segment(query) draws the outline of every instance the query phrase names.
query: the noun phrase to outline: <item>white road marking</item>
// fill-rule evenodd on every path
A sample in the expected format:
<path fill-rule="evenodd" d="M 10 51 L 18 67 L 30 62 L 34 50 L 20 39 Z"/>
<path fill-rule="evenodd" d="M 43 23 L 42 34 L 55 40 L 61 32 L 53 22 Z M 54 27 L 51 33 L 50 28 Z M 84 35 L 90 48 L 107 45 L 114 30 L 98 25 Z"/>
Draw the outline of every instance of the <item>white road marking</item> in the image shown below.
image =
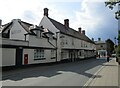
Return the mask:
<path fill-rule="evenodd" d="M 93 80 L 96 76 L 104 67 L 103 65 L 91 78 L 87 81 L 83 87 L 84 88 L 88 86 L 92 83 Z"/>

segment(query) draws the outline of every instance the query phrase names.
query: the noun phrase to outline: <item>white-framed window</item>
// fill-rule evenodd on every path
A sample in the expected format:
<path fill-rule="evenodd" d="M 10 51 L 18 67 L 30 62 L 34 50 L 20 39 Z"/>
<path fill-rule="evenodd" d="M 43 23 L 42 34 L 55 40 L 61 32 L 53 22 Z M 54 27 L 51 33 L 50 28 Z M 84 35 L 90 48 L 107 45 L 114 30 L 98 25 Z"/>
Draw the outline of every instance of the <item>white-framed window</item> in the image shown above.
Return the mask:
<path fill-rule="evenodd" d="M 66 51 L 62 51 L 61 53 L 61 57 L 62 59 L 67 58 L 67 52 Z"/>
<path fill-rule="evenodd" d="M 34 60 L 41 60 L 45 59 L 44 54 L 44 50 L 42 49 L 34 49 Z"/>
<path fill-rule="evenodd" d="M 56 55 L 56 50 L 51 50 L 51 59 L 55 59 Z"/>
<path fill-rule="evenodd" d="M 66 46 L 68 43 L 67 38 L 66 40 Z"/>
<path fill-rule="evenodd" d="M 38 38 L 42 38 L 43 33 L 40 31 L 36 31 L 36 37 Z"/>

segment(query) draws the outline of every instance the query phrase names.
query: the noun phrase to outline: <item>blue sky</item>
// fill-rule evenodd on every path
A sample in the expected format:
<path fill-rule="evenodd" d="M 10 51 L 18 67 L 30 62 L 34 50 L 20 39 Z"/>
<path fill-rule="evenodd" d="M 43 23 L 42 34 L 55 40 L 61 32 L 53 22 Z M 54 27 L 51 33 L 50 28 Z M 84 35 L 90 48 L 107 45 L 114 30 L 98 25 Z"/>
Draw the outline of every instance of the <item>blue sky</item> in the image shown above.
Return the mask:
<path fill-rule="evenodd" d="M 9 22 L 13 19 L 20 19 L 24 21 L 32 23 L 38 26 L 43 16 L 43 9 L 47 7 L 49 10 L 49 17 L 50 17 L 62 23 L 64 23 L 64 19 L 69 19 L 70 23 L 70 27 L 76 30 L 78 30 L 79 27 L 83 27 L 81 28 L 86 31 L 86 35 L 90 37 L 90 38 L 94 38 L 96 41 L 99 37 L 103 40 L 105 40 L 109 38 L 113 40 L 114 42 L 114 37 L 117 37 L 118 23 L 116 19 L 114 17 L 114 12 L 115 12 L 117 8 L 113 9 L 115 10 L 110 10 L 109 8 L 105 7 L 104 0 L 102 0 L 98 2 L 98 0 L 74 0 L 66 1 L 62 0 L 58 1 L 53 0 L 48 2 L 47 0 L 8 0 L 0 0 L 1 3 L 0 8 L 1 13 L 0 14 L 0 19 L 4 20 L 3 21 L 3 24 Z"/>

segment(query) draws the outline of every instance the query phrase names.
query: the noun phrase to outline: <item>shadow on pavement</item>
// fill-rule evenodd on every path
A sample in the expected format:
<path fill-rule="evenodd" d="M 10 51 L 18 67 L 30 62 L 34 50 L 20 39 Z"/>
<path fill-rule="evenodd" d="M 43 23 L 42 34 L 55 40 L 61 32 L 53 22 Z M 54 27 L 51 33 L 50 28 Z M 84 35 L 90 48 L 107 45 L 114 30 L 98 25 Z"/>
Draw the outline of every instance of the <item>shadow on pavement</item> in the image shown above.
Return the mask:
<path fill-rule="evenodd" d="M 104 59 L 86 59 L 88 60 L 83 60 L 75 62 L 65 63 L 55 64 L 48 66 L 38 66 L 31 68 L 33 67 L 26 69 L 28 68 L 24 69 L 20 70 L 20 68 L 17 72 L 17 68 L 15 71 L 12 71 L 8 72 L 7 76 L 5 73 L 7 72 L 3 72 L 2 80 L 4 81 L 5 80 L 11 80 L 16 81 L 21 80 L 26 78 L 39 77 L 43 76 L 44 77 L 50 77 L 48 78 L 55 76 L 63 74 L 62 71 L 63 72 L 71 72 L 76 73 L 82 75 L 83 75 L 89 78 L 93 76 L 93 74 L 86 72 L 89 70 L 101 65 L 101 66 L 107 61 Z M 101 77 L 100 75 L 96 75 L 96 77 L 100 78 Z M 60 72 L 61 70 L 62 72 Z"/>
<path fill-rule="evenodd" d="M 112 65 L 109 64 L 105 65 L 102 66 L 119 66 L 117 65 Z"/>

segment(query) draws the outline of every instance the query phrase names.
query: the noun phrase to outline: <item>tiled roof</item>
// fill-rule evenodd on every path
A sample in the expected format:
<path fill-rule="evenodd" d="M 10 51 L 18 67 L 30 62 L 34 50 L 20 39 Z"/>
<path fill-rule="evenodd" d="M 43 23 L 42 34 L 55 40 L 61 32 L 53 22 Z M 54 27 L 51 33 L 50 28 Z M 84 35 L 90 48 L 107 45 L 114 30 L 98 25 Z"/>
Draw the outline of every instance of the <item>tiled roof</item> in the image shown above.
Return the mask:
<path fill-rule="evenodd" d="M 3 28 L 2 33 L 6 33 L 6 31 L 10 30 L 13 24 L 13 22 L 10 22 L 8 23 L 4 25 L 3 24 Z"/>
<path fill-rule="evenodd" d="M 55 20 L 50 18 L 49 16 L 48 18 L 53 24 L 56 28 L 60 30 L 60 32 L 66 34 L 80 39 L 88 42 L 96 44 L 91 40 L 86 36 L 87 35 L 82 34 L 75 30 L 71 28 L 67 28 L 62 24 L 59 22 L 55 21 Z"/>
<path fill-rule="evenodd" d="M 18 21 L 23 28 L 30 34 L 31 34 L 31 31 L 29 30 L 30 26 L 33 26 L 33 24 L 30 24 L 26 22 L 20 21 Z"/>
<path fill-rule="evenodd" d="M 29 30 L 30 26 L 32 26 L 34 25 L 26 22 L 24 22 L 20 20 L 18 20 L 18 23 L 26 30 L 28 34 L 33 34 L 33 32 Z M 8 30 L 11 30 L 11 28 L 13 25 L 13 21 L 12 21 L 8 23 L 4 25 L 3 24 L 3 28 L 2 33 L 8 33 Z"/>
<path fill-rule="evenodd" d="M 96 44 L 105 44 L 105 42 L 103 41 L 95 41 Z"/>

